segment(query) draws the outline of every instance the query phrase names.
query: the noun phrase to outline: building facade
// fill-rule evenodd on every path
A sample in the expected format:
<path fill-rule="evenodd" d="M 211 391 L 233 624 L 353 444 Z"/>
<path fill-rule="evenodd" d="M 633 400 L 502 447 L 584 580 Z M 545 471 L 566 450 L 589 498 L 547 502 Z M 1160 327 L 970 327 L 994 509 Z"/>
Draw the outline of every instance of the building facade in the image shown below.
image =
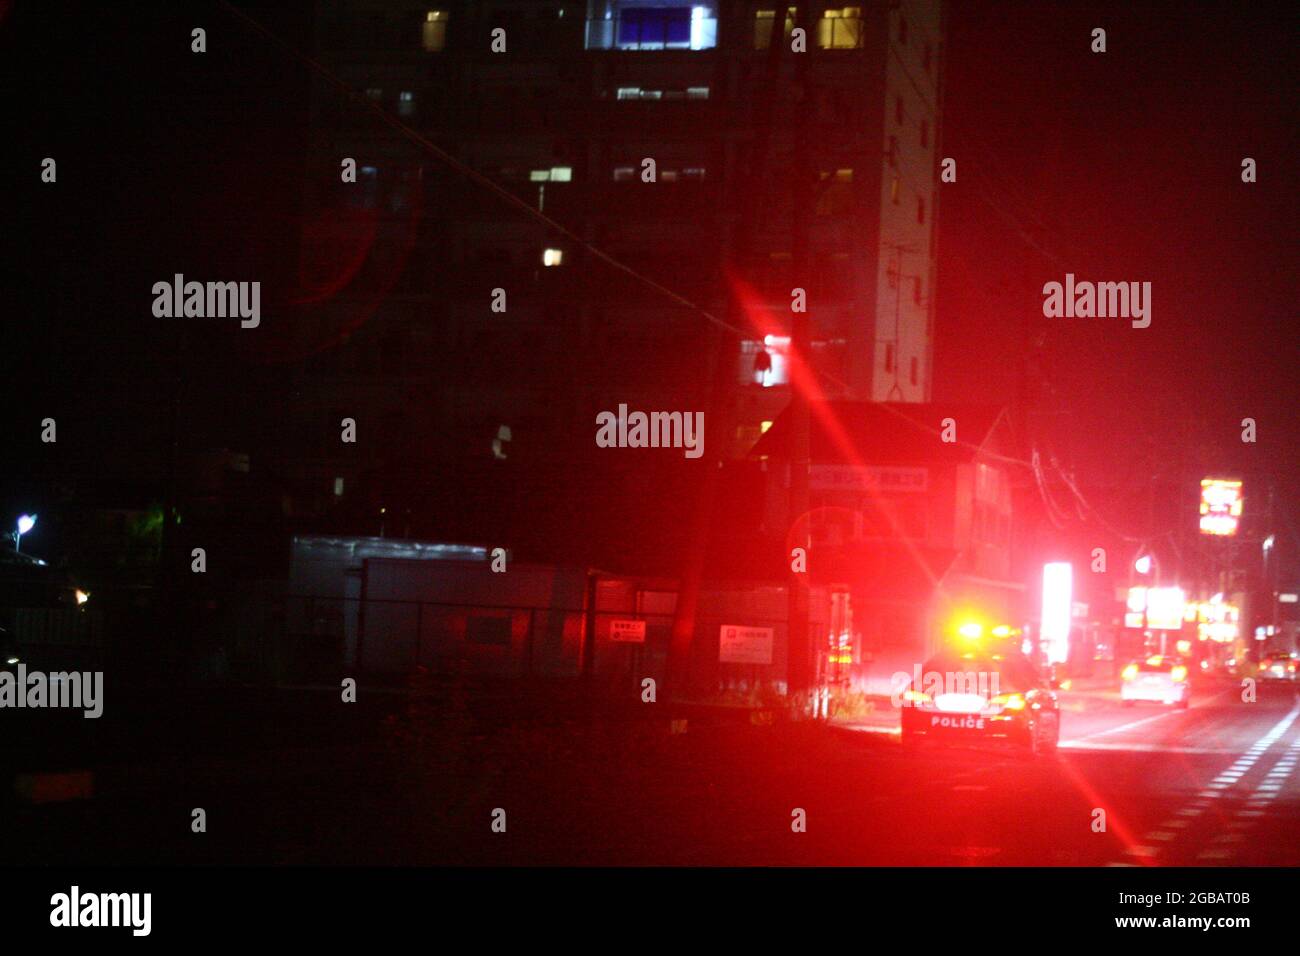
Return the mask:
<path fill-rule="evenodd" d="M 419 484 L 405 469 L 531 467 L 592 439 L 596 413 L 617 408 L 722 411 L 721 445 L 706 456 L 742 457 L 789 401 L 788 348 L 793 289 L 805 290 L 814 364 L 825 397 L 923 403 L 931 392 L 943 19 L 939 2 L 790 5 L 782 43 L 772 48 L 777 9 L 763 0 L 394 3 L 375 0 L 329 0 L 318 5 L 315 57 L 328 73 L 316 82 L 298 310 L 288 348 L 302 358 L 287 412 L 304 447 L 285 456 L 309 511 L 348 503 L 371 516 L 394 503 L 394 489 Z M 367 440 L 341 446 L 338 422 L 351 417 Z M 805 16 L 804 52 L 792 52 L 801 15 Z M 340 169 L 351 159 L 357 180 L 346 183 Z"/>
<path fill-rule="evenodd" d="M 844 595 L 845 613 L 827 639 L 840 677 L 857 691 L 890 694 L 890 676 L 922 664 L 966 622 L 985 628 L 1023 626 L 1031 617 L 1026 584 L 1012 572 L 1013 467 L 1008 464 L 1013 447 L 1006 413 L 1001 408 L 971 405 L 829 402 L 814 408 L 812 419 L 809 511 L 800 517 L 789 514 L 788 419 L 780 418 L 752 452 L 766 466 L 768 492 L 763 526 L 786 535 L 787 544 L 806 544 L 809 583 Z"/>

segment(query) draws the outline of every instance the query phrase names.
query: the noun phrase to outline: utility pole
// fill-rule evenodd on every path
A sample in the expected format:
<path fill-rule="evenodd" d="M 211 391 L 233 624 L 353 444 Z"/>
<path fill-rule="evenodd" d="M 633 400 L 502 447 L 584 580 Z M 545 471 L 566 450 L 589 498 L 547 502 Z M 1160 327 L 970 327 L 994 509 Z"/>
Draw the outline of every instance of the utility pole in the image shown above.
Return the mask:
<path fill-rule="evenodd" d="M 667 668 L 670 693 L 680 696 L 689 691 L 690 664 L 710 526 L 729 435 L 721 423 L 726 422 L 731 380 L 725 360 L 735 352 L 735 336 L 715 326 L 710 342 L 709 411 L 706 415 L 706 447 L 715 450 L 704 459 L 707 470 L 693 516 L 688 548 L 683 565 L 669 646 Z M 781 63 L 785 46 L 784 9 L 775 12 L 768 51 L 766 99 L 749 112 L 732 118 L 754 122 L 755 136 L 749 167 L 724 184 L 723 276 L 748 264 L 749 239 L 754 235 L 760 214 L 771 210 L 775 178 L 771 173 L 770 142 L 782 99 Z M 732 289 L 726 288 L 721 297 L 724 319 L 735 314 Z M 802 614 L 792 614 L 791 620 L 807 620 L 806 595 Z M 792 329 L 792 354 L 796 330 Z"/>
<path fill-rule="evenodd" d="M 807 293 L 803 310 L 792 312 L 790 343 L 790 404 L 788 412 L 791 427 L 789 513 L 790 526 L 804 528 L 799 545 L 809 550 L 807 514 L 809 509 L 810 427 L 809 393 L 814 382 L 811 358 L 808 300 L 817 301 L 818 290 L 810 281 L 809 233 L 813 187 L 809 145 L 809 115 L 817 103 L 810 87 L 808 65 L 811 50 L 796 54 L 793 85 L 801 99 L 794 103 L 794 152 L 792 160 L 792 215 L 791 258 L 796 286 Z M 809 618 L 810 597 L 806 571 L 796 573 L 792 566 L 787 579 L 787 670 L 788 692 L 797 716 L 807 714 L 812 683 L 812 651 Z M 811 42 L 811 20 L 808 0 L 798 0 L 795 25 L 804 29 L 804 37 Z M 778 24 L 774 23 L 773 44 L 778 43 Z"/>

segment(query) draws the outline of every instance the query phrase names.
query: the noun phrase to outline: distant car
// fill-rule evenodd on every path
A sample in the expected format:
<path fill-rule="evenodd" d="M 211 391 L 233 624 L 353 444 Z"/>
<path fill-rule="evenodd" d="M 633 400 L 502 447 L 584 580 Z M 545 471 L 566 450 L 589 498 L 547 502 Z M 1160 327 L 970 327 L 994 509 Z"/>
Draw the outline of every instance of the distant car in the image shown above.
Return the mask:
<path fill-rule="evenodd" d="M 903 745 L 910 747 L 927 740 L 958 745 L 1000 743 L 1023 749 L 1037 757 L 1055 753 L 1060 735 L 1060 715 L 1057 698 L 1049 683 L 1019 649 L 996 651 L 982 649 L 966 652 L 944 651 L 924 663 L 921 687 L 909 686 L 902 696 L 901 731 Z"/>
<path fill-rule="evenodd" d="M 1165 656 L 1153 656 L 1144 660 L 1131 662 L 1122 671 L 1121 701 L 1123 706 L 1132 706 L 1139 701 L 1153 702 L 1186 709 L 1190 704 L 1189 670 L 1185 662 L 1177 658 Z"/>
<path fill-rule="evenodd" d="M 1263 658 L 1260 662 L 1258 670 L 1258 679 L 1264 681 L 1280 681 L 1295 682 L 1297 678 L 1297 661 L 1289 655 L 1279 654 Z"/>

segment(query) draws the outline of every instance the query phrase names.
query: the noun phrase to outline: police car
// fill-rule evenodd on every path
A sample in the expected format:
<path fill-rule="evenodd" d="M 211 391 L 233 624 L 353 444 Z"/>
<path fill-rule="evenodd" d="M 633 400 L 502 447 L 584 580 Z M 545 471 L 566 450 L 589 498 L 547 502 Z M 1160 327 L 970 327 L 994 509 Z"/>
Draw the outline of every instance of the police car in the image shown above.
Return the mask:
<path fill-rule="evenodd" d="M 926 740 L 956 745 L 1005 744 L 1038 755 L 1055 754 L 1060 734 L 1060 713 L 1057 698 L 1050 684 L 1025 655 L 1012 645 L 995 648 L 948 648 L 927 661 L 910 680 L 901 700 L 901 736 L 904 746 L 912 747 Z"/>

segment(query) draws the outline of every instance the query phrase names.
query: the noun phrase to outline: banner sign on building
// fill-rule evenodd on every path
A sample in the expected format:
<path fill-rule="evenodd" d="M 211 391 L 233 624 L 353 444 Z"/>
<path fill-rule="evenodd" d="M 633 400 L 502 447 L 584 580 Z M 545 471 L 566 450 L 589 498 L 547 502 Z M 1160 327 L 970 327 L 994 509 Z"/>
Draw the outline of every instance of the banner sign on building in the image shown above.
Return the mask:
<path fill-rule="evenodd" d="M 809 485 L 812 490 L 871 492 L 924 492 L 928 490 L 928 469 L 921 467 L 866 466 L 814 464 L 810 468 Z"/>

